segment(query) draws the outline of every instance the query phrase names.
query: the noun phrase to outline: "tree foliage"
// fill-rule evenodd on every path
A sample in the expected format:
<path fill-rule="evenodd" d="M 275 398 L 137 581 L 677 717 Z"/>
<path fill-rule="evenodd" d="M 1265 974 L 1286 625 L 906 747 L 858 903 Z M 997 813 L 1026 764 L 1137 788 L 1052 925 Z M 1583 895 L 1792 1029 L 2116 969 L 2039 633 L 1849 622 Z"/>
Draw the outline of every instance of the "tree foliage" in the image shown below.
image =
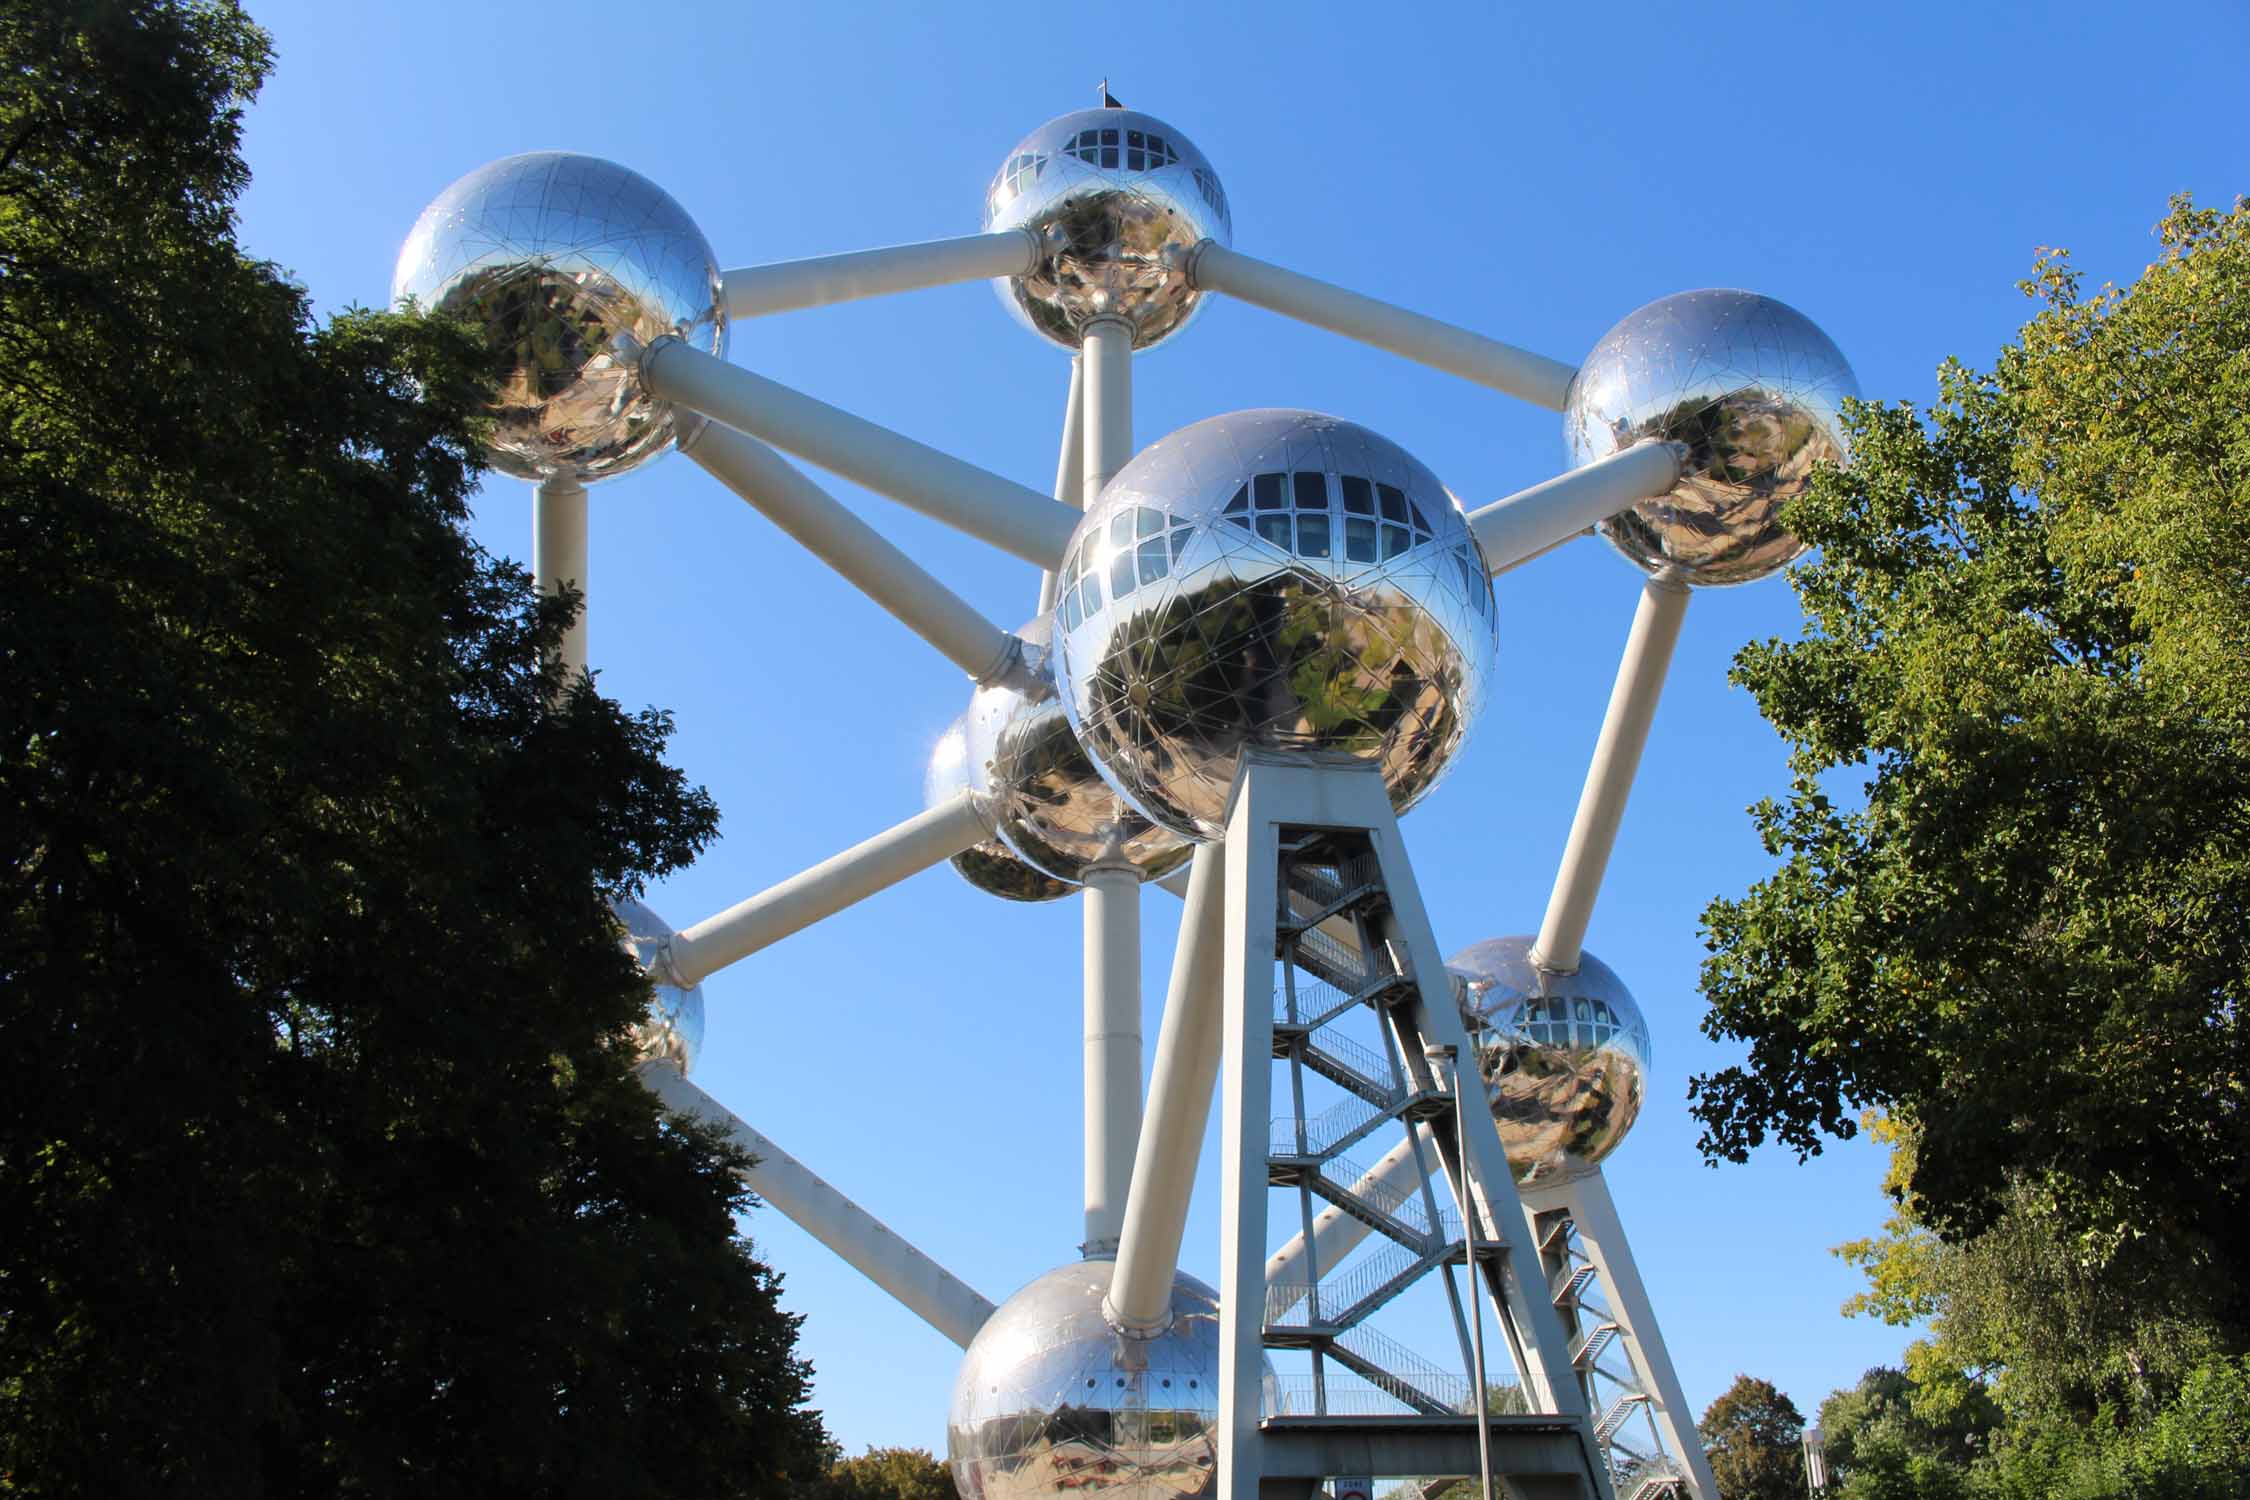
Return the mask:
<path fill-rule="evenodd" d="M 2064 256 L 2047 255 L 2026 287 L 2041 306 L 1988 374 L 1947 363 L 1935 405 L 1858 405 L 1851 467 L 1822 475 L 1788 520 L 1820 553 L 1792 574 L 1806 616 L 1802 640 L 1749 646 L 1734 669 L 1792 749 L 1789 794 L 1754 809 L 1775 873 L 1707 912 L 1706 1033 L 1748 1043 L 1748 1061 L 1693 1081 L 1707 1154 L 1736 1159 L 1771 1136 L 1807 1154 L 1872 1105 L 1913 1134 L 1908 1180 L 1917 1228 L 1952 1242 L 2010 1221 L 2132 1296 L 2237 1330 L 2244 1326 L 2242 1222 L 2250 1145 L 2239 1012 L 2250 978 L 2250 618 L 2250 208 L 2202 211 L 2180 200 L 2159 227 L 2164 255 L 2129 289 L 2085 297 Z M 1863 797 L 1844 792 L 1854 770 L 1866 772 Z"/>
<path fill-rule="evenodd" d="M 925 1449 L 900 1447 L 870 1448 L 859 1457 L 835 1459 L 822 1486 L 816 1493 L 816 1500 L 959 1500 L 948 1466 Z"/>
<path fill-rule="evenodd" d="M 1803 1500 L 1806 1490 L 1801 1441 L 1804 1420 L 1792 1401 L 1769 1382 L 1741 1374 L 1706 1410 L 1698 1428 L 1722 1500 Z"/>
<path fill-rule="evenodd" d="M 457 329 L 361 313 L 313 328 L 303 295 L 234 242 L 240 112 L 267 69 L 267 40 L 226 0 L 6 0 L 0 28 L 0 843 L 0 1493 L 28 1496 L 780 1496 L 818 1474 L 822 1436 L 774 1278 L 733 1234 L 739 1157 L 660 1112 L 634 1078 L 625 1032 L 646 999 L 603 900 L 692 857 L 714 827 L 712 806 L 660 760 L 668 722 L 562 685 L 545 666 L 569 612 L 469 544 L 462 527 L 491 369 L 479 342 Z"/>

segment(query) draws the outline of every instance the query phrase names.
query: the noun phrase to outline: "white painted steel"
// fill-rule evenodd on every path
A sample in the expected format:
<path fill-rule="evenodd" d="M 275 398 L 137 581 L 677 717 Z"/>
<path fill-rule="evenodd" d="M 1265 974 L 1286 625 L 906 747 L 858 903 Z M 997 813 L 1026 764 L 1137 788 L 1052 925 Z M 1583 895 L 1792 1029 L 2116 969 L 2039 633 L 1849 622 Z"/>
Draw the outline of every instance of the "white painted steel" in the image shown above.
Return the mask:
<path fill-rule="evenodd" d="M 1085 423 L 1081 506 L 1089 509 L 1109 481 L 1133 457 L 1132 368 L 1132 330 L 1122 320 L 1106 318 L 1091 322 L 1083 331 L 1081 365 L 1083 370 Z"/>
<path fill-rule="evenodd" d="M 1085 1199 L 1083 1253 L 1089 1256 L 1113 1254 L 1118 1247 L 1142 1120 L 1141 1069 L 1140 879 L 1130 867 L 1096 867 L 1086 873 L 1083 892 Z"/>
<path fill-rule="evenodd" d="M 768 446 L 718 423 L 708 423 L 683 449 L 687 456 L 956 664 L 978 684 L 993 683 L 1019 657 L 1019 642 L 943 585 L 865 521 L 838 502 Z"/>
<path fill-rule="evenodd" d="M 667 336 L 650 344 L 639 356 L 639 376 L 647 391 L 749 434 L 1045 569 L 1058 564 L 1081 515 L 1077 509 L 694 348 Z"/>
<path fill-rule="evenodd" d="M 1081 505 L 1084 437 L 1083 375 L 1084 365 L 1081 357 L 1073 355 L 1065 416 L 1053 492 L 1056 501 L 1076 507 Z M 1042 569 L 1037 613 L 1044 617 L 1053 607 L 1057 578 L 1055 569 Z"/>
<path fill-rule="evenodd" d="M 1720 1493 L 1614 1205 L 1599 1167 L 1527 1195 L 1527 1208 L 1535 1214 L 1566 1207 L 1575 1225 L 1580 1243 L 1601 1282 L 1612 1315 L 1618 1321 L 1638 1385 L 1657 1400 L 1657 1427 L 1672 1453 L 1686 1462 L 1699 1500 L 1717 1500 Z"/>
<path fill-rule="evenodd" d="M 1022 275 L 1034 269 L 1041 255 L 1038 238 L 1027 230 L 1010 230 L 732 269 L 722 272 L 722 297 L 730 319 L 749 318 L 968 281 Z"/>
<path fill-rule="evenodd" d="M 1680 631 L 1689 596 L 1688 586 L 1660 576 L 1645 581 L 1542 926 L 1529 956 L 1537 967 L 1560 973 L 1575 973 L 1592 911 L 1645 745 Z"/>
<path fill-rule="evenodd" d="M 667 948 L 672 982 L 688 988 L 724 967 L 990 837 L 966 791 L 713 916 L 677 932 Z"/>
<path fill-rule="evenodd" d="M 1197 847 L 1188 871 L 1189 882 L 1114 1271 L 1104 1310 L 1114 1325 L 1132 1331 L 1155 1331 L 1169 1325 L 1172 1291 L 1201 1148 L 1208 1126 L 1220 1061 L 1223 993 L 1224 850 L 1206 843 Z"/>
<path fill-rule="evenodd" d="M 1220 292 L 1557 411 L 1564 410 L 1575 367 L 1242 254 L 1207 240 L 1192 255 L 1189 274 L 1198 288 Z"/>
<path fill-rule="evenodd" d="M 966 1347 L 993 1310 L 994 1305 L 716 1101 L 669 1064 L 653 1062 L 639 1068 L 640 1079 L 674 1112 L 716 1127 L 757 1160 L 741 1177 L 765 1201 L 954 1343 Z"/>
<path fill-rule="evenodd" d="M 1468 518 L 1493 573 L 1500 573 L 1551 549 L 1638 502 L 1669 491 L 1680 475 L 1679 451 L 1674 444 L 1646 440 L 1613 455 L 1470 512 Z"/>
<path fill-rule="evenodd" d="M 565 686 L 588 667 L 588 504 L 586 487 L 570 477 L 541 480 L 534 489 L 533 572 L 539 593 L 555 597 L 568 585 L 580 594 L 580 611 L 562 639 L 560 654 Z"/>

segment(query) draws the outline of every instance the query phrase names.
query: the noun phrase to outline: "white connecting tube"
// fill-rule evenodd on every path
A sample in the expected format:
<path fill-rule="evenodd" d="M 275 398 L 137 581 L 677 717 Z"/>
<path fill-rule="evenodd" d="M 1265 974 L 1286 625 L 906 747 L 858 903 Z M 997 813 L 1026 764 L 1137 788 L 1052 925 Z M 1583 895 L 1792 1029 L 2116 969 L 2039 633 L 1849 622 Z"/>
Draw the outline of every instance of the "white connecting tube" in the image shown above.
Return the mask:
<path fill-rule="evenodd" d="M 1113 1326 L 1129 1333 L 1154 1333 L 1170 1325 L 1172 1291 L 1201 1148 L 1206 1134 L 1223 1050 L 1225 873 L 1223 844 L 1198 845 L 1189 870 L 1186 900 L 1160 1031 L 1147 1106 L 1142 1121 L 1115 1268 L 1103 1311 Z"/>
<path fill-rule="evenodd" d="M 1062 436 L 1060 441 L 1053 495 L 1058 502 L 1077 507 L 1082 504 L 1084 444 L 1083 383 L 1083 358 L 1073 357 Z M 1037 614 L 1045 616 L 1054 605 L 1057 576 L 1053 568 L 1042 569 Z"/>
<path fill-rule="evenodd" d="M 1021 659 L 1020 643 L 948 589 L 871 526 L 826 493 L 770 447 L 722 425 L 708 422 L 684 447 L 686 455 L 960 667 L 981 686 L 1002 680 Z"/>
<path fill-rule="evenodd" d="M 1276 1321 L 1297 1304 L 1311 1279 L 1307 1268 L 1317 1267 L 1324 1277 L 1373 1232 L 1368 1225 L 1332 1204 L 1324 1207 L 1313 1217 L 1309 1257 L 1306 1238 L 1301 1232 L 1269 1257 L 1265 1271 L 1269 1287 L 1290 1286 L 1294 1293 L 1286 1306 L 1275 1305 L 1270 1314 Z M 1350 1194 L 1379 1201 L 1409 1193 L 1420 1184 L 1424 1172 L 1413 1141 L 1404 1138 L 1352 1183 Z M 1435 1160 L 1435 1145 L 1425 1124 L 1414 1127 L 1430 1162 Z"/>
<path fill-rule="evenodd" d="M 1468 519 L 1493 573 L 1499 573 L 1548 550 L 1641 501 L 1666 493 L 1680 478 L 1680 449 L 1675 445 L 1649 439 L 1572 472 L 1544 482 L 1469 513 Z"/>
<path fill-rule="evenodd" d="M 637 353 L 639 380 L 649 393 L 760 439 L 1043 568 L 1057 567 L 1080 516 L 1075 508 L 772 381 L 666 335 Z M 636 351 L 622 346 L 619 356 L 633 360 Z"/>
<path fill-rule="evenodd" d="M 586 592 L 589 560 L 587 491 L 575 478 L 551 478 L 537 483 L 534 494 L 533 571 L 538 592 L 549 597 L 559 595 L 567 585 L 580 593 L 580 611 L 564 635 L 560 651 L 564 688 L 588 667 L 588 613 Z"/>
<path fill-rule="evenodd" d="M 1528 956 L 1537 968 L 1559 973 L 1575 973 L 1591 914 L 1645 745 L 1680 631 L 1689 596 L 1686 584 L 1660 576 L 1647 579 L 1641 594 L 1542 926 Z"/>
<path fill-rule="evenodd" d="M 1114 1254 L 1122 1230 L 1137 1141 L 1142 1127 L 1141 1066 L 1142 1062 L 1139 876 L 1129 868 L 1095 867 L 1084 875 L 1083 923 L 1084 1255 Z"/>
<path fill-rule="evenodd" d="M 668 982 L 690 988 L 716 971 L 991 837 L 966 791 L 673 936 L 659 960 Z"/>
<path fill-rule="evenodd" d="M 726 270 L 722 275 L 722 297 L 730 318 L 750 318 L 972 280 L 1023 275 L 1036 268 L 1041 256 L 1040 241 L 1031 231 L 1017 229 Z"/>
<path fill-rule="evenodd" d="M 1189 261 L 1189 275 L 1196 287 L 1223 293 L 1551 409 L 1563 410 L 1575 367 L 1250 257 L 1207 240 L 1196 248 Z"/>
<path fill-rule="evenodd" d="M 667 1063 L 644 1063 L 638 1076 L 674 1112 L 716 1127 L 757 1160 L 741 1177 L 763 1200 L 953 1342 L 966 1348 L 993 1310 L 993 1304 L 733 1114 Z"/>

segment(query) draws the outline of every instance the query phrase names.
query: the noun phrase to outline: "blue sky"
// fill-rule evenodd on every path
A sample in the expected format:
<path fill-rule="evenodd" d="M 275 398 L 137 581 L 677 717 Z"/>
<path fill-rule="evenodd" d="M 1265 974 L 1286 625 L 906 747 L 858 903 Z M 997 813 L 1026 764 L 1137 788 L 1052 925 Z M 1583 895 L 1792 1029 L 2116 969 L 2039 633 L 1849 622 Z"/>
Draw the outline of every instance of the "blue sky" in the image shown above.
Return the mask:
<path fill-rule="evenodd" d="M 397 246 L 423 205 L 459 174 L 499 155 L 550 147 L 610 156 L 669 188 L 733 265 L 972 232 L 986 182 L 1015 140 L 1047 117 L 1093 103 L 1097 81 L 1193 138 L 1225 180 L 1240 249 L 1570 361 L 1645 301 L 1700 285 L 1740 285 L 1793 303 L 1832 334 L 1870 396 L 1927 399 L 1941 358 L 1984 364 L 2029 311 L 2014 287 L 2041 245 L 2069 246 L 2093 283 L 2137 275 L 2170 193 L 2222 205 L 2250 185 L 2249 12 L 2239 3 L 2179 3 L 2156 18 L 2097 5 L 1122 6 L 638 4 L 290 0 L 251 7 L 277 38 L 278 70 L 249 119 L 243 241 L 306 284 L 324 311 L 385 300 Z M 1078 906 L 1003 906 L 937 869 L 715 977 L 701 1085 L 994 1300 L 1071 1256 L 1079 1234 Z M 1806 1407 L 1900 1349 L 1906 1333 L 1837 1314 L 1857 1279 L 1828 1249 L 1880 1224 L 1879 1154 L 1855 1142 L 1801 1166 L 1782 1151 L 1714 1171 L 1697 1159 L 1685 1081 L 1734 1057 L 1698 1034 L 1699 911 L 1767 870 L 1743 808 L 1784 787 L 1781 745 L 1724 673 L 1744 641 L 1796 631 L 1793 594 L 1781 580 L 1696 598 L 1588 941 L 1642 1000 L 1658 1050 L 1650 1107 L 1608 1175 L 1696 1413 L 1740 1370 L 1772 1378 Z M 671 458 L 592 492 L 591 649 L 606 693 L 678 713 L 672 754 L 722 805 L 723 840 L 649 899 L 682 926 L 918 810 L 923 762 L 969 693 L 958 673 L 687 462 Z M 1537 927 L 1637 591 L 1637 573 L 1589 539 L 1500 580 L 1502 663 L 1493 705 L 1453 775 L 1403 826 L 1444 949 Z M 1050 481 L 1068 366 L 974 284 L 736 327 L 735 361 L 1039 488 Z M 1303 405 L 1361 421 L 1407 446 L 1473 506 L 1550 476 L 1563 464 L 1557 416 L 1239 305 L 1221 304 L 1135 369 L 1138 442 L 1230 408 Z M 747 1227 L 785 1281 L 832 1430 L 846 1444 L 942 1445 L 957 1351 L 771 1212 Z M 1030 614 L 1031 569 L 823 475 L 824 482 L 1002 624 Z M 476 534 L 497 553 L 529 556 L 527 487 L 495 477 L 481 497 Z M 1147 1036 L 1154 1038 L 1178 903 L 1146 898 Z M 1208 1153 L 1184 1263 L 1207 1278 L 1216 1268 L 1215 1161 Z"/>

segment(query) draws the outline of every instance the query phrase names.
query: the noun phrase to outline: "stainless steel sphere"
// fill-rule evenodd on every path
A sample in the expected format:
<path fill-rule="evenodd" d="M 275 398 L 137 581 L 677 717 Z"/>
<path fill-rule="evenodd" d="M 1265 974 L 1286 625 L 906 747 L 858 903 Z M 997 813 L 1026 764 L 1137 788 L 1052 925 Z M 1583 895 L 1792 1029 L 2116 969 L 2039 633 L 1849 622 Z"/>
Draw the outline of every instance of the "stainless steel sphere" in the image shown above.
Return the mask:
<path fill-rule="evenodd" d="M 1188 254 L 1205 238 L 1229 244 L 1232 222 L 1219 180 L 1199 150 L 1174 128 L 1137 111 L 1104 108 L 1074 112 L 1049 121 L 1019 142 L 998 171 L 986 195 L 983 223 L 988 232 L 1022 227 L 1041 235 L 1048 249 L 1034 272 L 994 283 L 1003 302 L 1031 331 L 1074 351 L 1081 346 L 1080 330 L 1094 318 L 1119 317 L 1132 328 L 1134 348 L 1151 348 L 1190 321 L 1201 299 L 1187 276 Z"/>
<path fill-rule="evenodd" d="M 1071 728 L 1047 666 L 1048 620 L 1030 622 L 1019 633 L 1031 648 L 1050 690 L 1036 700 L 1009 686 L 977 690 L 965 716 L 969 783 L 988 825 L 1022 861 L 1056 879 L 1082 885 L 1088 871 L 1100 866 L 1131 868 L 1144 880 L 1159 878 L 1186 863 L 1193 848 L 1181 835 L 1150 822 L 1126 803 L 1093 766 Z"/>
<path fill-rule="evenodd" d="M 1483 555 L 1455 500 L 1426 468 L 1390 441 L 1347 421 L 1299 410 L 1253 410 L 1207 419 L 1169 435 L 1130 461 L 1083 519 L 1066 553 L 1054 613 L 1057 682 L 1071 726 L 1101 773 L 1153 822 L 1196 840 L 1218 837 L 1240 753 L 1248 747 L 1348 756 L 1376 763 L 1401 812 L 1429 791 L 1452 760 L 1484 700 L 1496 649 L 1493 599 Z"/>
<path fill-rule="evenodd" d="M 1460 986 L 1463 1011 L 1512 1169 L 1524 1183 L 1558 1177 L 1605 1159 L 1623 1139 L 1641 1111 L 1652 1052 L 1648 1029 L 1636 1002 L 1617 975 L 1591 953 L 1581 953 L 1578 972 L 1567 976 L 1542 973 L 1529 960 L 1530 936 L 1482 941 L 1453 956 L 1447 965 Z"/>
<path fill-rule="evenodd" d="M 632 1033 L 640 1055 L 645 1059 L 672 1062 L 684 1073 L 690 1072 L 700 1052 L 705 1030 L 704 996 L 700 985 L 685 989 L 658 980 L 650 973 L 651 997 L 644 1018 Z M 675 931 L 646 905 L 632 898 L 618 898 L 611 901 L 612 913 L 623 928 L 622 944 L 646 973 L 665 940 Z"/>
<path fill-rule="evenodd" d="M 1009 1298 L 978 1331 L 959 1368 L 949 1416 L 947 1447 L 956 1484 L 964 1500 L 1175 1500 L 1215 1495 L 1220 1339 L 1217 1292 L 1186 1274 L 1173 1283 L 1173 1326 L 1153 1339 L 1126 1338 L 1111 1329 L 1101 1309 L 1115 1263 L 1088 1259 L 1047 1272 Z M 1276 1410 L 1276 1384 L 1269 1364 L 1266 1374 L 1266 1411 Z"/>
<path fill-rule="evenodd" d="M 635 373 L 610 352 L 613 337 L 629 332 L 645 344 L 669 333 L 715 355 L 724 355 L 727 334 L 717 261 L 708 242 L 676 201 L 647 179 L 614 163 L 569 152 L 537 152 L 503 158 L 461 177 L 426 208 L 404 242 L 394 274 L 393 300 L 413 297 L 426 312 L 464 319 L 482 329 L 506 365 L 487 456 L 494 468 L 523 479 L 569 477 L 588 483 L 620 474 L 664 452 L 676 438 L 674 410 L 642 393 Z M 703 420 L 689 416 L 689 433 Z"/>
<path fill-rule="evenodd" d="M 1069 894 L 1075 887 L 1025 864 L 996 835 L 951 858 L 952 867 L 973 887 L 1005 899 L 1026 902 L 1050 901 Z M 970 789 L 969 737 L 966 717 L 956 720 L 934 748 L 925 776 L 925 806 L 936 807 Z"/>
<path fill-rule="evenodd" d="M 1848 456 L 1840 403 L 1858 394 L 1856 378 L 1835 344 L 1810 320 L 1780 301 L 1743 291 L 1718 289 L 1682 293 L 1655 301 L 1627 316 L 1596 344 L 1569 386 L 1564 425 L 1570 462 L 1579 468 L 1649 437 L 1683 445 L 1685 473 L 1672 490 L 1606 520 L 1599 529 L 1620 552 L 1649 573 L 1670 569 L 1686 582 L 1709 586 L 1750 582 L 1773 573 L 1801 553 L 1803 545 L 1779 524 L 1782 505 L 1803 492 L 1817 463 L 1841 464 Z"/>

